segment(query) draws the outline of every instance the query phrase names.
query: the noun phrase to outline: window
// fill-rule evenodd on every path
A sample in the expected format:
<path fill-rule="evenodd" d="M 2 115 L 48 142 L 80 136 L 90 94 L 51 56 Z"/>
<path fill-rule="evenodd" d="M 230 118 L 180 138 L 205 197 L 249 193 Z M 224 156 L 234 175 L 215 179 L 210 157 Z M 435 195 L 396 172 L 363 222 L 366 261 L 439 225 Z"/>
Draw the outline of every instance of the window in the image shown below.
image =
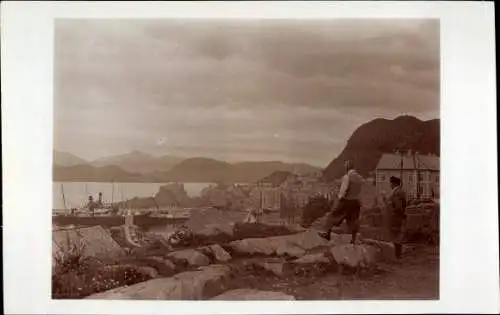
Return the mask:
<path fill-rule="evenodd" d="M 418 176 L 419 181 L 424 181 L 424 173 L 419 173 Z"/>
<path fill-rule="evenodd" d="M 440 182 L 439 175 L 440 174 L 436 174 L 435 179 L 437 184 L 438 183 Z"/>
<path fill-rule="evenodd" d="M 411 183 L 413 182 L 413 174 L 408 174 L 408 182 Z"/>
<path fill-rule="evenodd" d="M 419 186 L 418 184 L 417 191 L 419 195 L 423 194 L 423 185 L 420 184 Z"/>

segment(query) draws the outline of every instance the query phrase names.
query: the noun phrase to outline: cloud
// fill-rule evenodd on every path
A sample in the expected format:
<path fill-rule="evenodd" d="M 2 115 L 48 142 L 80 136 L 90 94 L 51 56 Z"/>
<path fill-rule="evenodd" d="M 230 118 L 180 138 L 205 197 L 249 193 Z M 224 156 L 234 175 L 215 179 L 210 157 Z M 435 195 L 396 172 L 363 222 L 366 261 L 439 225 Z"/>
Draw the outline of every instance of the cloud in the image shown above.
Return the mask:
<path fill-rule="evenodd" d="M 431 116 L 439 112 L 439 23 L 434 20 L 322 20 L 316 21 L 270 20 L 226 21 L 182 20 L 57 20 L 55 32 L 55 144 L 69 151 L 90 155 L 135 149 L 184 151 L 199 155 L 208 154 L 258 156 L 294 157 L 328 161 L 333 157 L 332 151 L 340 150 L 352 131 L 360 124 L 378 116 L 385 117 L 408 113 Z M 84 139 L 78 148 L 73 143 L 75 138 Z M 315 158 L 308 150 L 319 152 Z"/>

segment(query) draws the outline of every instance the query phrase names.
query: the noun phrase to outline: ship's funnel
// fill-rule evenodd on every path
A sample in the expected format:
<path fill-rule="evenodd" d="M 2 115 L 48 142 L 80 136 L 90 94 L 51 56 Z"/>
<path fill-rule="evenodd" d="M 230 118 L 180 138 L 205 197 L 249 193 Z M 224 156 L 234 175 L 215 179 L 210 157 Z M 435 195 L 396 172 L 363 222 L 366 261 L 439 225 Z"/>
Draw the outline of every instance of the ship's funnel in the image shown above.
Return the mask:
<path fill-rule="evenodd" d="M 101 204 L 102 204 L 102 192 L 99 192 L 98 203 Z"/>

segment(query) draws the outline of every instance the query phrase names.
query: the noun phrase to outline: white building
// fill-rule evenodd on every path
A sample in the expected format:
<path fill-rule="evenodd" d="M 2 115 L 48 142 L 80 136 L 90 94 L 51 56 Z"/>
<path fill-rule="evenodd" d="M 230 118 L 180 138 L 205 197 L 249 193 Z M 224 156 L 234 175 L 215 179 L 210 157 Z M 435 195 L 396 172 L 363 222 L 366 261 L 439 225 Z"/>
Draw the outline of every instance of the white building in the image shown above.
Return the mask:
<path fill-rule="evenodd" d="M 435 155 L 421 155 L 417 153 L 408 152 L 403 154 L 383 154 L 376 168 L 376 188 L 378 194 L 391 191 L 389 180 L 391 176 L 401 178 L 403 187 L 409 199 L 422 199 L 439 198 L 440 184 L 440 168 L 439 157 Z"/>

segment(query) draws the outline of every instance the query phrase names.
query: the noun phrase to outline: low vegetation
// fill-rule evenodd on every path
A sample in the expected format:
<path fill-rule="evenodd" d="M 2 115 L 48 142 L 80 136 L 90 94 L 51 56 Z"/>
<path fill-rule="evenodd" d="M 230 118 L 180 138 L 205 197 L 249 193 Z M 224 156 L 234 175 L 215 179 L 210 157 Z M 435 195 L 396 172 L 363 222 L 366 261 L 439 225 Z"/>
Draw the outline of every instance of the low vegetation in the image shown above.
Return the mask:
<path fill-rule="evenodd" d="M 62 254 L 55 257 L 55 262 L 52 277 L 52 298 L 57 299 L 78 299 L 96 293 L 122 286 L 129 285 L 151 279 L 151 277 L 144 273 L 138 271 L 134 266 L 126 265 L 121 266 L 112 261 L 106 261 L 91 257 L 86 257 L 84 254 L 85 245 L 81 244 L 68 244 L 68 249 Z"/>

